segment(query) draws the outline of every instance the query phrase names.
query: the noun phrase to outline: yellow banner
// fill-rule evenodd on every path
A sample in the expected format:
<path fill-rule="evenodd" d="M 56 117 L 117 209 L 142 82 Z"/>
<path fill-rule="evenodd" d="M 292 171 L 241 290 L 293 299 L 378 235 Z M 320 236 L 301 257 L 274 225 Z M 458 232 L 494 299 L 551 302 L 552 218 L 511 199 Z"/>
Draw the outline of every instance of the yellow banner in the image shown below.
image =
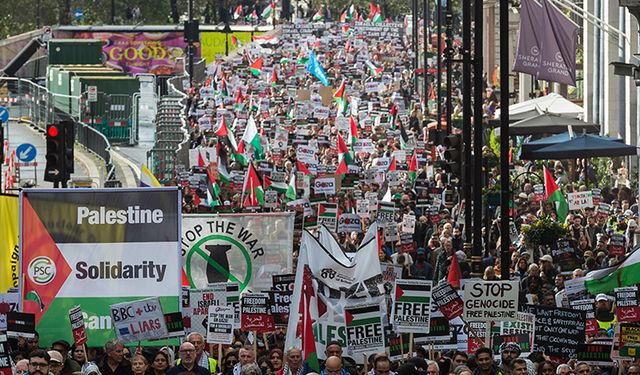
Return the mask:
<path fill-rule="evenodd" d="M 216 31 L 212 32 L 200 32 L 201 53 L 201 57 L 205 59 L 207 64 L 209 64 L 215 61 L 216 54 L 225 55 L 225 33 Z M 235 36 L 239 42 L 243 45 L 251 42 L 251 32 L 235 32 L 229 34 L 229 54 L 236 49 L 232 42 L 232 36 Z M 254 32 L 254 35 L 259 35 L 264 34 L 261 32 Z"/>
<path fill-rule="evenodd" d="M 19 242 L 18 244 L 19 201 L 17 196 L 0 195 L 0 293 L 6 293 L 9 288 L 18 288 L 19 276 Z"/>

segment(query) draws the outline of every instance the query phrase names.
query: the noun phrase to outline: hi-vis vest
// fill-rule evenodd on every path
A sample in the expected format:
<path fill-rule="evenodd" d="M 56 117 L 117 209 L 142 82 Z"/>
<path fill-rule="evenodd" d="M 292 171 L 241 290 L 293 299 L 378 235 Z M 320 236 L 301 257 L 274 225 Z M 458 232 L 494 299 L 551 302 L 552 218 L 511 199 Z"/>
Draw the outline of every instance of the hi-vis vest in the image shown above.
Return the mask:
<path fill-rule="evenodd" d="M 210 374 L 217 374 L 217 362 L 214 358 L 208 357 L 209 370 Z M 181 359 L 180 358 L 176 360 L 176 365 L 178 365 L 181 363 Z"/>

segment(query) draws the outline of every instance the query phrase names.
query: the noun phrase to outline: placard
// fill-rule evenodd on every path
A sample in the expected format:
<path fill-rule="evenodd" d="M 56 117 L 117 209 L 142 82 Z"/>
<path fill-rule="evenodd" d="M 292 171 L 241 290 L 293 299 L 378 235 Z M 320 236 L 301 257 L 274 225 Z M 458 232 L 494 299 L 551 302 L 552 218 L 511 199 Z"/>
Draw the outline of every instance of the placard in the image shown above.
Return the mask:
<path fill-rule="evenodd" d="M 464 303 L 462 299 L 453 287 L 447 282 L 441 282 L 433 289 L 432 294 L 433 300 L 442 314 L 450 321 L 463 314 Z"/>
<path fill-rule="evenodd" d="M 569 210 L 576 210 L 584 208 L 592 207 L 594 206 L 592 192 L 590 191 L 586 191 L 582 192 L 577 192 L 567 193 L 567 199 L 569 206 Z"/>
<path fill-rule="evenodd" d="M 619 337 L 620 354 L 621 356 L 637 358 L 640 357 L 640 324 L 636 323 L 620 323 L 620 339 Z"/>
<path fill-rule="evenodd" d="M 337 233 L 350 233 L 352 232 L 361 233 L 362 231 L 361 219 L 357 214 L 347 213 L 342 213 L 338 220 L 338 228 Z"/>
<path fill-rule="evenodd" d="M 514 343 L 518 345 L 521 351 L 520 356 L 527 357 L 531 352 L 530 337 L 526 334 L 513 334 L 509 335 L 492 335 L 492 346 L 494 353 L 501 353 L 503 346 L 507 343 Z"/>
<path fill-rule="evenodd" d="M 12 363 L 10 357 L 10 349 L 8 343 L 7 336 L 3 334 L 4 335 L 0 335 L 0 375 L 13 375 L 12 367 Z"/>
<path fill-rule="evenodd" d="M 164 318 L 168 333 L 168 337 L 182 337 L 185 335 L 184 322 L 183 317 L 181 312 L 170 313 L 164 314 Z"/>
<path fill-rule="evenodd" d="M 277 275 L 272 275 L 273 290 L 278 291 L 293 291 L 294 289 L 295 278 L 295 274 L 281 274 Z"/>
<path fill-rule="evenodd" d="M 535 202 L 539 202 L 545 200 L 545 192 L 544 185 L 542 184 L 537 184 L 533 186 L 534 197 L 533 198 L 534 203 Z"/>
<path fill-rule="evenodd" d="M 212 305 L 208 307 L 208 325 L 206 339 L 207 343 L 227 345 L 231 343 L 234 338 L 234 310 L 233 306 L 218 306 Z"/>
<path fill-rule="evenodd" d="M 278 192 L 274 190 L 267 190 L 264 192 L 264 196 L 265 202 L 264 207 L 273 209 L 277 208 L 278 200 Z"/>
<path fill-rule="evenodd" d="M 387 242 L 396 242 L 400 240 L 398 229 L 396 225 L 391 225 L 383 228 L 384 241 Z"/>
<path fill-rule="evenodd" d="M 631 287 L 615 288 L 616 302 L 616 317 L 618 322 L 640 322 L 640 294 L 637 286 L 633 286 Z"/>
<path fill-rule="evenodd" d="M 338 205 L 333 203 L 319 203 L 318 206 L 317 225 L 324 225 L 331 231 L 336 231 L 337 227 L 337 221 Z"/>
<path fill-rule="evenodd" d="M 576 358 L 578 362 L 585 362 L 591 366 L 612 367 L 613 363 L 611 356 L 611 344 L 594 344 L 580 343 L 577 348 L 577 358 Z"/>
<path fill-rule="evenodd" d="M 168 333 L 160 303 L 158 298 L 149 298 L 141 300 L 121 303 L 110 305 L 110 312 L 114 329 L 116 333 L 116 337 L 126 343 L 147 340 L 163 339 L 168 337 Z"/>
<path fill-rule="evenodd" d="M 271 332 L 275 330 L 274 320 L 271 314 L 271 304 L 268 294 L 260 293 L 244 293 L 241 298 L 241 330 L 254 330 L 259 333 L 267 332 Z"/>
<path fill-rule="evenodd" d="M 76 306 L 69 310 L 69 318 L 72 330 L 73 339 L 76 346 L 81 346 L 87 342 L 87 337 L 85 325 L 82 313 L 80 306 Z"/>
<path fill-rule="evenodd" d="M 430 321 L 432 281 L 422 280 L 406 280 L 398 279 L 396 282 L 391 319 L 392 323 L 395 327 L 396 331 L 400 333 L 429 333 Z"/>
<path fill-rule="evenodd" d="M 384 228 L 388 226 L 395 225 L 395 204 L 392 202 L 379 202 L 377 213 L 377 220 L 379 225 Z"/>
<path fill-rule="evenodd" d="M 493 282 L 477 281 L 471 281 L 464 284 L 464 318 L 468 321 L 516 321 L 517 317 L 519 294 L 519 283 L 516 281 L 497 281 Z"/>
<path fill-rule="evenodd" d="M 382 317 L 383 313 L 380 308 L 380 304 L 376 303 L 372 304 L 366 304 L 349 307 L 345 307 L 345 314 L 347 351 L 350 356 L 357 354 L 377 353 L 385 350 L 384 328 L 382 322 Z"/>
<path fill-rule="evenodd" d="M 571 309 L 575 310 L 584 311 L 586 315 L 586 322 L 585 331 L 586 335 L 590 336 L 597 335 L 599 327 L 596 319 L 595 318 L 595 301 L 592 297 L 591 299 L 584 299 L 580 300 L 572 301 L 570 305 Z"/>
<path fill-rule="evenodd" d="M 14 311 L 18 311 L 19 307 L 19 293 L 16 291 L 12 292 L 0 294 L 0 306 L 4 306 L 0 311 L 0 331 L 7 331 L 7 313 Z"/>
<path fill-rule="evenodd" d="M 35 315 L 30 313 L 26 313 L 14 311 L 7 312 L 7 329 L 6 333 L 7 337 L 11 338 L 15 338 L 22 337 L 28 339 L 33 339 L 35 336 Z"/>
<path fill-rule="evenodd" d="M 354 152 L 358 153 L 363 152 L 370 153 L 374 152 L 375 148 L 372 140 L 367 138 L 360 138 L 353 143 L 353 148 Z"/>
<path fill-rule="evenodd" d="M 552 253 L 553 259 L 557 261 L 557 262 L 560 267 L 561 272 L 571 272 L 580 266 L 576 253 L 571 241 L 567 240 L 558 240 L 555 247 L 552 249 Z"/>
<path fill-rule="evenodd" d="M 313 183 L 314 193 L 317 194 L 335 195 L 336 191 L 336 181 L 335 177 L 325 177 L 323 178 L 316 178 Z"/>
<path fill-rule="evenodd" d="M 576 356 L 578 344 L 585 343 L 586 313 L 583 311 L 538 305 L 525 305 L 522 311 L 536 315 L 535 336 L 535 344 L 534 351 L 542 351 L 545 355 L 556 356 L 562 358 L 572 358 Z"/>
<path fill-rule="evenodd" d="M 292 290 L 288 290 L 284 291 L 268 291 L 269 297 L 270 295 L 271 306 L 270 310 L 273 317 L 275 326 L 278 327 L 287 327 L 289 318 Z"/>
<path fill-rule="evenodd" d="M 356 200 L 356 214 L 361 218 L 368 218 L 370 217 L 369 206 L 369 201 L 366 199 L 362 198 Z"/>
<path fill-rule="evenodd" d="M 207 321 L 209 306 L 213 305 L 218 306 L 222 306 L 226 304 L 226 283 L 215 283 L 211 287 L 203 289 L 191 289 L 189 294 L 190 296 L 190 306 L 185 315 L 188 317 L 191 324 L 188 328 L 192 331 L 199 332 L 205 337 L 207 333 Z"/>
<path fill-rule="evenodd" d="M 617 233 L 613 233 L 608 240 L 607 249 L 610 256 L 624 256 L 625 250 L 626 239 L 624 234 Z"/>
<path fill-rule="evenodd" d="M 403 215 L 402 228 L 402 232 L 407 233 L 413 234 L 415 232 L 416 216 L 413 214 L 405 214 Z"/>

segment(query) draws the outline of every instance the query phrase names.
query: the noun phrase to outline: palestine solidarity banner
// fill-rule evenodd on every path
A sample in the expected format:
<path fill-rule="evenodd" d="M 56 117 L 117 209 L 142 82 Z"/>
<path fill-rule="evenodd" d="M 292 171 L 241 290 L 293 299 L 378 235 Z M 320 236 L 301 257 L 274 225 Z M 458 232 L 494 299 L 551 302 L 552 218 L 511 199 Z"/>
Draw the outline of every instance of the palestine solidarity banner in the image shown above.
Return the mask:
<path fill-rule="evenodd" d="M 26 189 L 21 194 L 21 242 L 22 256 L 20 268 L 25 280 L 21 290 L 22 308 L 24 312 L 35 314 L 37 328 L 43 347 L 58 339 L 72 340 L 71 328 L 67 314 L 71 308 L 80 305 L 84 314 L 87 332 L 92 345 L 101 346 L 109 339 L 115 337 L 109 305 L 151 297 L 158 297 L 164 311 L 177 311 L 179 307 L 180 284 L 180 246 L 179 242 L 180 198 L 178 188 L 144 188 L 140 189 Z"/>
<path fill-rule="evenodd" d="M 184 272 L 192 288 L 205 288 L 210 284 L 229 281 L 239 283 L 241 293 L 246 289 L 257 291 L 265 289 L 264 285 L 272 285 L 272 275 L 290 272 L 293 236 L 294 213 L 256 214 L 187 215 L 183 215 L 182 228 L 182 262 Z"/>

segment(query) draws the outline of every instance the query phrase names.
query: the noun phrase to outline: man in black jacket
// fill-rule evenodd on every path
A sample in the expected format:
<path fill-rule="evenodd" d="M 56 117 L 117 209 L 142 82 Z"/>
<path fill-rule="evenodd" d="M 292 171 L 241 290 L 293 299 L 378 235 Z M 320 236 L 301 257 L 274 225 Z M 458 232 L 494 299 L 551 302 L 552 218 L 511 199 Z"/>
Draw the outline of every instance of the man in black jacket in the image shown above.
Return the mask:
<path fill-rule="evenodd" d="M 192 343 L 188 342 L 184 342 L 179 349 L 179 355 L 181 360 L 179 364 L 167 371 L 166 375 L 176 375 L 185 372 L 193 373 L 199 375 L 210 375 L 209 370 L 203 367 L 199 366 L 196 362 L 196 348 Z"/>

